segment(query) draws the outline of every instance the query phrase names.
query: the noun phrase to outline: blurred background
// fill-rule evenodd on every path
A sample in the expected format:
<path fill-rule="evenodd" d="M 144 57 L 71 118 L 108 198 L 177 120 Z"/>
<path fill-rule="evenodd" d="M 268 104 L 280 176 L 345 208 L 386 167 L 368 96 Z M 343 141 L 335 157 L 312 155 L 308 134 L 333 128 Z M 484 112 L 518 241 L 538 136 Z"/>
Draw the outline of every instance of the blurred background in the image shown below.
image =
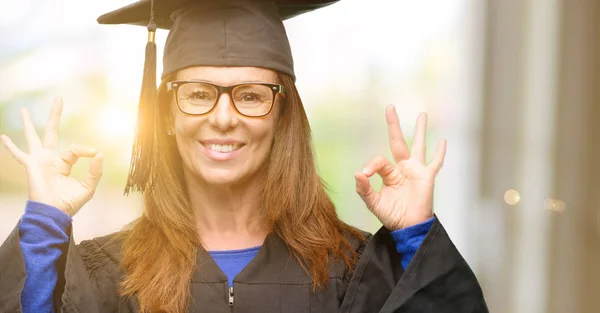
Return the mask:
<path fill-rule="evenodd" d="M 429 114 L 428 145 L 430 153 L 439 139 L 448 139 L 447 159 L 436 183 L 435 211 L 482 284 L 491 312 L 537 313 L 600 312 L 600 161 L 600 1 L 596 0 L 369 0 L 344 0 L 332 6 L 285 22 L 294 55 L 298 86 L 311 122 L 319 169 L 343 220 L 372 232 L 381 226 L 355 193 L 353 173 L 375 155 L 390 156 L 385 119 L 385 105 L 395 104 L 406 136 L 411 138 L 418 112 L 425 111 Z M 98 15 L 130 3 L 126 0 L 81 1 L 71 0 L 0 0 L 0 132 L 8 135 L 21 147 L 25 148 L 18 108 L 28 107 L 39 129 L 44 127 L 54 96 L 63 96 L 65 105 L 60 134 L 61 149 L 73 142 L 95 147 L 105 153 L 105 173 L 96 196 L 73 219 L 76 242 L 116 231 L 141 213 L 140 195 L 122 196 L 128 167 L 141 80 L 146 31 L 142 26 L 99 26 L 95 21 Z M 0 146 L 0 239 L 5 239 L 20 219 L 27 198 L 24 171 L 4 148 Z M 167 32 L 157 32 L 160 60 Z M 83 159 L 74 173 L 82 177 L 88 163 Z"/>

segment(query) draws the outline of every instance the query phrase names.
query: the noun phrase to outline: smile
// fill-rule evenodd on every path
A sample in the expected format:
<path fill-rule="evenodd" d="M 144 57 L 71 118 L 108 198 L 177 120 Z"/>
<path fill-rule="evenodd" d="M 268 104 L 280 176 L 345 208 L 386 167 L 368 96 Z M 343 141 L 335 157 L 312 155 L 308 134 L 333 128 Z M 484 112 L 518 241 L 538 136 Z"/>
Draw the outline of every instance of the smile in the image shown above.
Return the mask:
<path fill-rule="evenodd" d="M 205 142 L 201 142 L 205 155 L 211 159 L 217 161 L 226 161 L 235 159 L 238 154 L 242 151 L 245 144 L 241 143 L 224 144 L 220 144 Z"/>
<path fill-rule="evenodd" d="M 209 144 L 207 145 L 206 145 L 209 149 L 214 151 L 219 152 L 225 153 L 234 151 L 238 150 L 241 146 L 240 144 L 231 144 L 225 145 L 213 144 Z"/>

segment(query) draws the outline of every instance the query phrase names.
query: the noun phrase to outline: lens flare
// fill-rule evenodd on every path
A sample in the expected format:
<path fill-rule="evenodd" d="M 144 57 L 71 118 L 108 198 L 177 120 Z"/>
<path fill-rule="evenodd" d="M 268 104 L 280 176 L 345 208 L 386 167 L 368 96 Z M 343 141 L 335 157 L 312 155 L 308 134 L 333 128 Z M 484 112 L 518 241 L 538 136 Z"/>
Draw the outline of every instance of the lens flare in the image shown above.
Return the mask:
<path fill-rule="evenodd" d="M 97 126 L 100 136 L 110 140 L 121 140 L 129 139 L 135 127 L 136 117 L 134 113 L 122 108 L 116 107 L 111 107 L 102 111 L 98 117 L 97 122 Z"/>

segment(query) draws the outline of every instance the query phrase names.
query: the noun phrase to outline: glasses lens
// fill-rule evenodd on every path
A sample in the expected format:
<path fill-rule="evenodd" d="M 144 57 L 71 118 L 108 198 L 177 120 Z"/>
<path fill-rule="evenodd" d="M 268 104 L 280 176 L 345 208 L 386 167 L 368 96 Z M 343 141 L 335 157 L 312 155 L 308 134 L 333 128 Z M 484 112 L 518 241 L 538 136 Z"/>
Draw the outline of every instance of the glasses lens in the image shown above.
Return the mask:
<path fill-rule="evenodd" d="M 178 103 L 182 111 L 189 114 L 204 114 L 211 110 L 211 109 L 217 100 L 218 92 L 215 87 L 204 83 L 196 82 L 192 83 L 186 83 L 180 86 L 178 90 Z"/>
<path fill-rule="evenodd" d="M 261 116 L 267 114 L 271 109 L 273 102 L 273 93 L 270 87 L 264 85 L 254 84 L 247 84 L 236 87 L 232 92 L 232 96 L 234 104 L 240 113 L 249 116 Z"/>

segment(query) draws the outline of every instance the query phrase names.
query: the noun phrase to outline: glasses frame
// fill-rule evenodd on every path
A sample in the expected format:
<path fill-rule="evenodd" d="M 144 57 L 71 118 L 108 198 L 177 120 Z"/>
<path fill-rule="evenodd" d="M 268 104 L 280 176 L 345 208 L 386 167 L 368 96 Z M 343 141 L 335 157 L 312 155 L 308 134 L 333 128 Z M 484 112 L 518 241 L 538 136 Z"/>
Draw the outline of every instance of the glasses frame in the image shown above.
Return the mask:
<path fill-rule="evenodd" d="M 178 80 L 174 81 L 166 82 L 167 91 L 173 91 L 177 106 L 179 111 L 187 115 L 197 116 L 201 116 L 209 114 L 214 110 L 219 100 L 223 93 L 227 93 L 231 100 L 230 102 L 238 114 L 247 117 L 262 117 L 267 115 L 272 111 L 277 94 L 281 94 L 284 98 L 286 97 L 285 88 L 283 85 L 270 83 L 258 82 L 248 82 L 227 86 L 218 85 L 207 81 L 199 80 Z M 247 115 L 240 112 L 234 102 L 232 94 L 233 89 L 244 85 L 262 85 L 268 87 L 273 92 L 273 96 L 269 110 L 265 114 L 256 116 L 254 115 Z M 215 102 L 208 112 L 199 114 L 195 114 L 186 112 L 180 107 L 178 93 L 179 87 L 191 83 L 203 83 L 212 86 L 217 89 L 218 93 Z"/>

